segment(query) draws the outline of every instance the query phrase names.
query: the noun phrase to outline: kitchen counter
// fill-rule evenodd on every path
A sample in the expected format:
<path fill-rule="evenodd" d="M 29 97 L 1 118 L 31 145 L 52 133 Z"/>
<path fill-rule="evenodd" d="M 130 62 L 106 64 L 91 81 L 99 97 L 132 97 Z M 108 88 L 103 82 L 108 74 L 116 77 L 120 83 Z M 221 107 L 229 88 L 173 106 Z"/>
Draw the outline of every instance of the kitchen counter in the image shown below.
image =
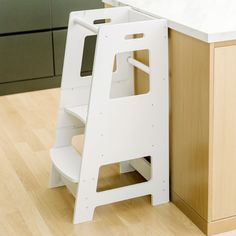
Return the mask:
<path fill-rule="evenodd" d="M 236 229 L 236 147 L 235 143 L 236 137 L 236 28 L 236 1 L 209 0 L 103 0 L 108 4 L 113 6 L 128 5 L 137 10 L 158 18 L 164 18 L 168 20 L 169 30 L 169 66 L 170 120 L 170 155 L 171 201 L 177 206 L 205 233 L 209 235 Z M 148 90 L 147 75 L 135 69 L 135 86 L 137 95 Z M 135 54 L 136 59 L 144 63 L 148 63 L 148 56 L 141 52 Z"/>
<path fill-rule="evenodd" d="M 236 39 L 236 0 L 230 0 L 226 1 L 222 0 L 199 0 L 195 1 L 183 0 L 104 0 L 103 2 L 113 5 L 128 5 L 139 11 L 160 18 L 167 19 L 169 28 L 209 43 L 232 40 Z"/>

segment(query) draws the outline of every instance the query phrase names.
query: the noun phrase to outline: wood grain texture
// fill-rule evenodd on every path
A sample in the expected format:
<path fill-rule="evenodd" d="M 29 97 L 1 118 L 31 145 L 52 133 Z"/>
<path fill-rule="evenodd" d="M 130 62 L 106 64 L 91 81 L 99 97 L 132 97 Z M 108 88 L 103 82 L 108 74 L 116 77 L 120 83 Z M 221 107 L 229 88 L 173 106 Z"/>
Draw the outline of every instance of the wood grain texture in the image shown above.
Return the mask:
<path fill-rule="evenodd" d="M 209 164 L 211 160 L 209 153 L 210 141 L 210 119 L 212 116 L 211 95 L 212 97 L 212 69 L 213 65 L 211 55 L 213 49 L 210 45 L 184 35 L 173 30 L 169 30 L 169 48 L 170 80 L 170 153 L 171 175 L 171 191 L 172 193 L 171 200 L 203 230 L 207 234 L 207 222 L 211 216 L 208 214 L 209 202 L 209 181 L 211 180 Z M 136 94 L 147 90 L 148 86 L 145 82 L 146 74 L 136 71 Z M 148 65 L 148 58 L 147 53 L 141 52 L 135 53 L 136 59 Z"/>
<path fill-rule="evenodd" d="M 204 43 L 171 30 L 170 31 L 169 47 L 170 65 L 170 138 L 171 181 L 172 201 L 187 215 L 195 222 L 202 231 L 209 235 L 234 229 L 236 226 L 235 219 L 230 217 L 235 215 L 235 207 L 236 191 L 234 187 L 235 171 L 235 147 L 233 146 L 236 135 L 236 131 L 232 123 L 236 119 L 236 114 L 233 108 L 235 104 L 234 92 L 236 88 L 234 64 L 236 57 L 235 51 L 230 49 L 225 50 L 225 46 L 231 45 L 232 42 L 217 45 Z M 147 90 L 148 86 L 143 79 L 147 76 L 136 71 L 136 94 Z M 144 63 L 148 63 L 148 58 L 146 53 L 140 52 L 135 55 L 137 59 Z M 228 55 L 216 59 L 218 53 L 214 53 L 214 47 Z M 228 146 L 222 147 L 221 143 L 229 139 Z M 222 113 L 225 114 L 227 122 L 222 123 Z M 225 76 L 229 79 L 223 86 Z M 229 91 L 225 95 L 225 85 Z M 221 217 L 216 218 L 215 214 L 221 214 Z M 217 105 L 218 111 L 215 111 Z M 223 190 L 226 189 L 227 193 Z"/>
<path fill-rule="evenodd" d="M 213 123 L 214 127 L 213 148 L 213 154 L 214 158 L 213 163 L 212 210 L 212 220 L 217 220 L 229 217 L 236 216 L 236 156 L 236 127 L 235 123 L 236 119 L 236 66 L 236 45 L 233 46 L 221 47 L 215 49 L 214 86 L 214 116 Z"/>
<path fill-rule="evenodd" d="M 170 70 L 170 136 L 171 182 L 171 189 L 204 219 L 208 221 L 208 172 L 209 168 L 208 164 L 209 158 L 209 126 L 210 96 L 210 46 L 208 44 L 171 30 L 169 42 Z"/>
<path fill-rule="evenodd" d="M 206 234 L 208 233 L 208 225 L 207 221 L 200 216 L 192 207 L 187 204 L 186 203 L 183 199 L 179 197 L 176 193 L 172 191 L 171 194 L 171 199 L 174 204 L 190 218 L 202 231 L 203 232 Z"/>
<path fill-rule="evenodd" d="M 236 40 L 230 40 L 232 41 L 228 41 L 218 42 L 214 43 L 214 47 L 216 48 L 221 47 L 225 47 L 229 46 L 236 45 Z"/>
<path fill-rule="evenodd" d="M 91 235 L 102 236 L 108 235 L 149 236 L 155 235 L 172 236 L 180 235 L 187 236 L 199 236 L 203 235 L 197 227 L 179 210 L 171 203 L 156 207 L 152 207 L 148 196 L 99 207 L 95 211 L 94 221 L 77 225 L 72 224 L 72 218 L 74 201 L 73 197 L 64 186 L 56 189 L 49 189 L 48 185 L 50 166 L 49 148 L 53 145 L 55 124 L 59 97 L 59 89 L 47 90 L 1 97 L 0 98 L 0 121 L 2 125 L 0 127 L 0 157 L 1 161 L 0 170 L 0 210 L 0 235 L 9 236 L 15 235 L 20 236 L 35 235 L 72 236 L 76 235 L 85 236 Z M 139 181 L 141 177 L 136 172 L 119 176 L 119 169 L 117 165 L 113 165 L 102 168 L 99 178 L 99 189 L 107 189 L 116 186 L 120 186 Z M 73 140 L 74 145 L 81 149 L 77 141 L 82 139 L 78 137 Z"/>
<path fill-rule="evenodd" d="M 213 221 L 208 224 L 208 235 L 216 235 L 217 233 L 217 236 L 235 236 L 236 234 L 235 225 L 236 227 L 236 217 L 229 217 L 231 218 L 224 219 L 217 221 Z"/>

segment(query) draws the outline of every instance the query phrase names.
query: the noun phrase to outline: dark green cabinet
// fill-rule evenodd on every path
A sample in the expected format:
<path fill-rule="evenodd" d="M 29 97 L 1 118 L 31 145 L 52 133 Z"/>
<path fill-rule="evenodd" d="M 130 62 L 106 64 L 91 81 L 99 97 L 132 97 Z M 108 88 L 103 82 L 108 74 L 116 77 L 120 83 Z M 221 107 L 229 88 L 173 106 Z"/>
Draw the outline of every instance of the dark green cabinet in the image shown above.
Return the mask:
<path fill-rule="evenodd" d="M 65 46 L 66 42 L 67 30 L 58 30 L 53 32 L 54 51 L 55 65 L 55 74 L 57 75 L 61 75 L 62 73 L 62 71 L 64 59 Z"/>
<path fill-rule="evenodd" d="M 99 8 L 103 7 L 101 0 L 20 0 L 0 0 L 0 95 L 34 90 L 55 87 L 59 86 L 62 72 L 67 32 L 67 26 L 70 12 L 74 11 Z M 92 69 L 96 38 L 94 37 L 86 38 L 81 71 L 84 75 L 90 74 Z"/>
<path fill-rule="evenodd" d="M 0 34 L 12 33 L 16 32 L 29 31 L 47 29 L 51 28 L 51 7 L 50 0 L 0 0 Z"/>
<path fill-rule="evenodd" d="M 54 75 L 53 64 L 52 42 L 51 33 L 49 32 L 42 32 L 44 33 L 39 33 L 18 35 L 2 37 L 0 37 L 0 83 L 23 80 L 31 79 L 41 77 L 50 77 Z"/>
<path fill-rule="evenodd" d="M 103 5 L 101 0 L 51 0 L 52 6 L 52 27 L 55 28 L 60 27 L 64 27 L 68 25 L 69 13 L 73 11 L 83 10 L 92 9 L 101 8 Z"/>

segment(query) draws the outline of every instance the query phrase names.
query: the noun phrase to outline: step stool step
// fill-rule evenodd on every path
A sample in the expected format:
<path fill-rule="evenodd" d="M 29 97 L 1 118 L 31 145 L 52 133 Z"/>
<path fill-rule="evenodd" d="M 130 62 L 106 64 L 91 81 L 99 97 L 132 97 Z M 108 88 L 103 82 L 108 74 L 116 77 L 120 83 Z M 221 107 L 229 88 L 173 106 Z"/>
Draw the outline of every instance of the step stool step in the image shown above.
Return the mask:
<path fill-rule="evenodd" d="M 70 114 L 78 118 L 84 123 L 86 123 L 88 110 L 88 105 L 84 105 L 82 106 L 73 107 L 69 108 L 65 108 L 65 111 Z"/>
<path fill-rule="evenodd" d="M 50 153 L 52 162 L 55 167 L 63 176 L 69 180 L 74 183 L 78 183 L 81 165 L 81 163 L 82 159 L 80 154 L 71 146 L 66 147 L 56 148 L 51 149 Z"/>

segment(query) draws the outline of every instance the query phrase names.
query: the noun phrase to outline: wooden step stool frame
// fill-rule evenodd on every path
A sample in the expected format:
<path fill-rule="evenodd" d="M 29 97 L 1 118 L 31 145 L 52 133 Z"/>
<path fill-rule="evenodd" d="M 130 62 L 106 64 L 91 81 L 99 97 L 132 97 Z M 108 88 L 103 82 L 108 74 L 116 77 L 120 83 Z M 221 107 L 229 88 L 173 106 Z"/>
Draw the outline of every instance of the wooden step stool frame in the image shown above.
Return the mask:
<path fill-rule="evenodd" d="M 66 185 L 76 198 L 73 223 L 77 223 L 92 220 L 95 207 L 102 205 L 151 194 L 153 205 L 169 202 L 169 166 L 168 143 L 168 62 L 167 29 L 166 20 L 153 18 L 133 10 L 129 7 L 114 8 L 74 12 L 70 15 L 61 88 L 61 97 L 57 124 L 55 146 L 51 149 L 52 167 L 49 187 L 55 187 Z M 121 172 L 127 172 L 135 170 L 130 163 L 138 158 L 151 156 L 150 179 L 146 182 L 100 192 L 96 192 L 99 170 L 101 166 L 113 163 L 121 163 Z M 82 77 L 80 72 L 85 38 L 97 34 L 97 38 L 93 70 L 92 76 Z M 149 74 L 150 89 L 148 93 L 134 96 L 134 66 Z M 84 133 L 84 138 L 82 158 L 72 149 L 71 144 L 73 136 Z M 133 58 L 133 52 L 138 50 L 149 50 L 149 66 L 144 65 Z M 94 20 L 109 19 L 110 23 L 95 25 Z M 115 57 L 117 67 L 114 73 L 113 69 Z M 133 38 L 132 35 L 141 35 L 141 38 Z"/>

